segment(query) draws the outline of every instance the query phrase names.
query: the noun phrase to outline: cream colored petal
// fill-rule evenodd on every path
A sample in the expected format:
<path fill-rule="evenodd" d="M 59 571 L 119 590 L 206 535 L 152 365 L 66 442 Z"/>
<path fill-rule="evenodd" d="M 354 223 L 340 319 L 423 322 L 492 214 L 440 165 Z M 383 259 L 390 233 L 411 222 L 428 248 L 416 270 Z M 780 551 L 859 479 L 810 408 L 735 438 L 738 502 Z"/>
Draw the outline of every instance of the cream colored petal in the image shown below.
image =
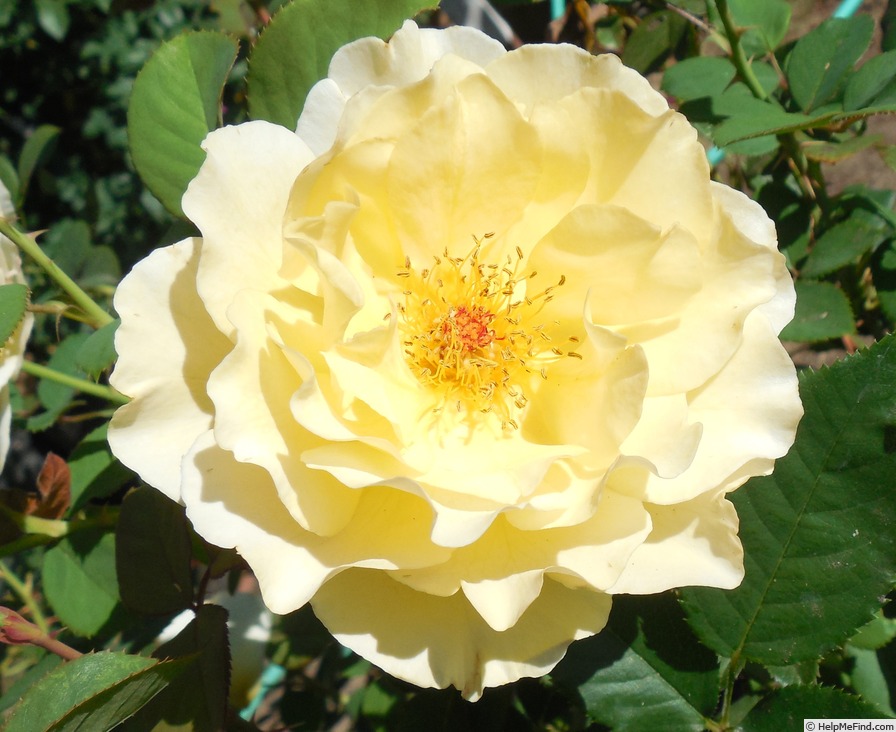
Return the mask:
<path fill-rule="evenodd" d="M 5 385 L 0 388 L 0 471 L 3 468 L 10 445 L 10 433 L 12 416 L 12 412 L 9 397 L 9 385 Z"/>
<path fill-rule="evenodd" d="M 619 446 L 637 423 L 648 382 L 648 367 L 643 351 L 638 347 L 626 348 L 625 341 L 602 329 L 586 323 L 584 329 L 589 335 L 575 347 L 581 358 L 566 358 L 548 368 L 548 378 L 538 385 L 532 395 L 522 428 L 523 437 L 535 443 L 579 446 L 588 451 L 583 463 L 590 468 L 607 467 L 617 455 Z"/>
<path fill-rule="evenodd" d="M 564 44 L 544 44 L 540 45 L 525 45 L 491 62 L 487 68 L 488 74 L 508 96 L 524 106 L 528 113 L 536 105 L 546 103 L 550 105 L 584 87 L 588 87 L 618 91 L 631 99 L 650 115 L 658 116 L 668 111 L 668 103 L 649 83 L 643 76 L 623 65 L 618 57 L 611 54 L 593 55 L 579 48 Z"/>
<path fill-rule="evenodd" d="M 233 345 L 212 323 L 196 291 L 196 275 L 203 244 L 200 239 L 188 239 L 171 246 L 156 250 L 137 265 L 118 287 L 113 304 L 122 321 L 114 337 L 118 360 L 109 382 L 133 401 L 115 411 L 108 432 L 108 440 L 113 453 L 147 482 L 175 500 L 180 500 L 181 482 L 181 461 L 197 437 L 211 426 L 214 410 L 205 389 L 209 376 Z"/>
<path fill-rule="evenodd" d="M 2 470 L 10 444 L 10 432 L 12 416 L 8 384 L 20 372 L 29 336 L 33 327 L 33 315 L 27 311 L 22 320 L 6 343 L 0 343 L 0 470 Z M 21 260 L 16 246 L 7 238 L 0 235 L 0 285 L 15 283 L 26 284 L 21 268 Z M 0 216 L 12 217 L 14 213 L 9 193 L 0 182 Z"/>
<path fill-rule="evenodd" d="M 208 392 L 215 405 L 214 433 L 219 446 L 233 452 L 237 460 L 256 464 L 267 469 L 277 489 L 279 498 L 302 528 L 323 535 L 332 535 L 344 527 L 354 512 L 359 495 L 324 472 L 309 470 L 301 458 L 302 451 L 319 444 L 319 438 L 305 430 L 294 418 L 290 406 L 292 395 L 303 386 L 299 375 L 270 335 L 271 325 L 276 316 L 289 318 L 288 311 L 284 304 L 264 294 L 245 290 L 237 295 L 227 314 L 236 329 L 237 341 L 233 349 L 208 379 Z"/>
<path fill-rule="evenodd" d="M 731 490 L 751 476 L 771 473 L 775 459 L 783 456 L 793 443 L 797 425 L 803 413 L 798 391 L 798 381 L 792 362 L 763 313 L 751 314 L 745 324 L 742 345 L 721 371 L 702 388 L 689 395 L 689 419 L 704 426 L 699 445 L 690 468 L 666 481 L 650 474 L 643 493 L 645 500 L 657 503 L 669 504 L 689 499 L 718 486 Z M 748 465 L 749 472 L 742 471 Z"/>
<path fill-rule="evenodd" d="M 218 329 L 227 334 L 232 333 L 232 326 L 226 316 L 226 311 L 236 293 L 244 288 L 267 291 L 278 286 L 283 244 L 282 226 L 292 185 L 299 173 L 313 158 L 311 151 L 292 131 L 263 121 L 254 121 L 238 125 L 221 128 L 210 133 L 202 144 L 207 156 L 197 175 L 189 185 L 182 202 L 184 212 L 202 231 L 204 242 L 197 283 L 199 293 Z"/>
<path fill-rule="evenodd" d="M 327 578 L 345 567 L 357 566 L 387 570 L 436 564 L 447 560 L 449 551 L 432 545 L 428 537 L 429 509 L 424 502 L 404 492 L 384 488 L 365 491 L 351 524 L 335 537 L 323 538 L 302 529 L 281 504 L 269 475 L 258 466 L 237 461 L 231 454 L 216 445 L 213 435 L 209 432 L 200 437 L 184 461 L 184 500 L 190 520 L 201 535 L 218 546 L 236 548 L 256 573 L 266 605 L 274 612 L 287 613 L 301 607 Z"/>
<path fill-rule="evenodd" d="M 608 589 L 608 593 L 650 594 L 664 591 L 671 588 L 695 585 L 731 589 L 739 585 L 744 575 L 742 546 L 737 536 L 738 518 L 733 505 L 721 495 L 709 495 L 671 506 L 648 506 L 653 524 L 653 529 L 649 537 L 632 555 L 625 569 L 615 585 Z"/>
<path fill-rule="evenodd" d="M 580 589 L 570 589 L 547 579 L 540 595 L 512 629 L 497 633 L 485 623 L 460 592 L 450 597 L 438 597 L 414 591 L 379 572 L 349 570 L 329 580 L 312 600 L 315 613 L 340 642 L 395 676 L 420 686 L 443 688 L 452 685 L 458 688 L 467 699 L 476 700 L 481 696 L 483 689 L 546 673 L 562 658 L 571 642 L 598 632 L 606 623 L 610 608 L 609 596 Z"/>
<path fill-rule="evenodd" d="M 583 130 L 589 130 L 587 152 L 590 164 L 590 178 L 579 202 L 583 204 L 608 203 L 623 207 L 663 231 L 667 231 L 676 225 L 688 231 L 702 244 L 711 235 L 713 220 L 713 204 L 709 181 L 709 169 L 704 149 L 698 142 L 696 132 L 682 115 L 668 110 L 659 117 L 648 113 L 621 91 L 585 87 L 560 100 L 558 104 L 569 115 L 568 135 L 581 135 Z"/>
<path fill-rule="evenodd" d="M 760 205 L 742 192 L 716 182 L 712 182 L 713 196 L 729 217 L 733 226 L 747 239 L 777 252 L 777 237 L 774 224 Z M 786 261 L 783 255 L 777 253 L 774 258 L 774 275 L 776 286 L 776 294 L 770 301 L 759 306 L 759 310 L 765 314 L 777 334 L 793 319 L 796 297 L 792 278 L 786 266 Z"/>
<path fill-rule="evenodd" d="M 326 77 L 314 84 L 307 94 L 302 112 L 297 122 L 296 134 L 308 147 L 314 155 L 319 156 L 326 152 L 335 142 L 338 128 L 348 97 L 335 81 Z"/>
<path fill-rule="evenodd" d="M 419 28 L 411 21 L 407 21 L 387 43 L 372 37 L 362 38 L 339 49 L 331 60 L 327 78 L 317 83 L 310 91 L 297 125 L 297 133 L 316 154 L 320 155 L 332 146 L 336 139 L 338 129 L 346 124 L 346 118 L 354 116 L 345 106 L 373 90 L 378 97 L 380 89 L 410 85 L 423 80 L 440 59 L 455 57 L 475 69 L 479 69 L 506 51 L 498 42 L 470 28 L 457 26 L 441 31 Z"/>
<path fill-rule="evenodd" d="M 510 520 L 514 512 L 508 512 L 498 518 L 476 542 L 456 550 L 449 561 L 441 565 L 416 571 L 404 568 L 392 573 L 393 577 L 417 590 L 448 597 L 462 587 L 476 609 L 494 630 L 504 630 L 513 625 L 538 593 L 541 581 L 533 572 L 559 577 L 564 576 L 577 585 L 603 590 L 615 583 L 632 553 L 644 541 L 651 529 L 650 517 L 640 500 L 606 491 L 595 502 L 597 507 L 592 516 L 576 526 L 528 531 L 517 529 Z"/>
<path fill-rule="evenodd" d="M 480 32 L 464 26 L 455 26 L 442 31 L 418 28 L 412 21 L 407 21 L 391 38 L 388 43 L 372 37 L 364 38 L 342 47 L 331 60 L 328 75 L 348 97 L 369 86 L 405 86 L 424 79 L 438 59 L 450 55 L 455 55 L 483 67 L 506 52 L 499 42 Z"/>
<path fill-rule="evenodd" d="M 747 239 L 735 226 L 721 205 L 716 205 L 714 234 L 703 252 L 703 286 L 685 305 L 674 328 L 658 328 L 652 322 L 634 323 L 614 329 L 644 347 L 652 371 L 647 394 L 657 396 L 685 392 L 699 387 L 718 372 L 741 344 L 744 321 L 753 311 L 781 295 L 778 279 L 780 256 L 767 245 Z M 705 344 L 698 348 L 694 344 Z"/>
<path fill-rule="evenodd" d="M 645 459 L 650 465 L 649 470 L 664 478 L 672 478 L 681 474 L 692 464 L 703 433 L 703 427 L 690 412 L 686 395 L 678 394 L 664 397 L 649 397 L 643 402 L 641 416 L 636 426 L 623 443 L 620 449 L 622 455 Z"/>
<path fill-rule="evenodd" d="M 534 246 L 570 212 L 579 200 L 587 184 L 590 174 L 590 162 L 587 152 L 588 141 L 585 136 L 568 134 L 573 125 L 568 111 L 554 104 L 543 104 L 534 108 L 527 119 L 538 136 L 542 152 L 540 177 L 532 200 L 522 213 L 521 220 L 511 227 L 507 237 L 509 243 L 521 249 L 527 258 Z"/>
<path fill-rule="evenodd" d="M 516 221 L 536 193 L 541 165 L 541 153 L 536 133 L 520 116 L 515 106 L 483 76 L 471 76 L 461 82 L 436 106 L 431 107 L 420 119 L 415 129 L 398 140 L 390 160 L 385 182 L 390 206 L 403 250 L 417 268 L 430 267 L 433 255 L 441 255 L 446 248 L 452 256 L 464 256 L 473 248 L 473 238 L 494 232 L 498 238 Z"/>
<path fill-rule="evenodd" d="M 701 285 L 701 262 L 698 244 L 687 231 L 674 227 L 665 232 L 626 209 L 610 205 L 583 205 L 575 208 L 536 245 L 529 259 L 529 267 L 538 273 L 528 286 L 536 292 L 564 278 L 564 284 L 553 291 L 553 300 L 545 306 L 543 313 L 548 320 L 560 320 L 561 324 L 580 318 L 585 294 L 590 291 L 589 305 L 593 322 L 602 325 L 618 325 L 675 316 Z"/>

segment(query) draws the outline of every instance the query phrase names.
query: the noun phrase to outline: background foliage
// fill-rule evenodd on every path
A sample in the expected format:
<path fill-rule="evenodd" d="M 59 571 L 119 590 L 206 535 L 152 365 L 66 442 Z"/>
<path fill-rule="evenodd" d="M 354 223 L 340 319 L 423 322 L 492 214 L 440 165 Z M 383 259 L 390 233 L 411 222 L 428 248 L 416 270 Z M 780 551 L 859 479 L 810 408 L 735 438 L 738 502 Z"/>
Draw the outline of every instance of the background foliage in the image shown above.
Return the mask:
<path fill-rule="evenodd" d="M 269 642 L 246 651 L 241 623 L 259 617 L 251 579 L 237 555 L 209 545 L 193 533 L 181 508 L 139 482 L 108 451 L 104 427 L 116 398 L 103 383 L 114 358 L 111 317 L 71 306 L 70 293 L 33 260 L 25 265 L 32 294 L 14 286 L 0 287 L 0 332 L 7 338 L 28 306 L 37 314 L 28 365 L 13 390 L 17 430 L 0 491 L 0 602 L 29 619 L 7 612 L 0 630 L 0 708 L 9 730 L 115 729 L 602 730 L 781 730 L 808 717 L 894 717 L 896 613 L 888 603 L 896 575 L 896 497 L 890 483 L 896 469 L 896 343 L 889 334 L 896 318 L 896 216 L 892 186 L 896 147 L 879 116 L 896 110 L 896 2 L 869 2 L 853 17 L 824 19 L 837 5 L 781 0 L 617 0 L 603 4 L 576 0 L 551 22 L 547 2 L 499 4 L 520 40 L 565 40 L 598 52 L 612 52 L 653 80 L 704 136 L 717 176 L 758 199 L 773 217 L 798 290 L 797 315 L 783 335 L 799 363 L 830 364 L 800 374 L 806 412 L 793 449 L 770 477 L 755 479 L 734 494 L 746 556 L 747 578 L 736 591 L 690 588 L 653 597 L 618 597 L 607 630 L 575 645 L 550 677 L 490 690 L 479 703 L 469 705 L 454 691 L 421 690 L 386 676 L 336 644 L 307 608 L 275 620 Z M 306 94 L 337 47 L 361 35 L 388 35 L 415 12 L 421 24 L 445 21 L 419 0 L 296 0 L 292 3 L 110 0 L 0 0 L 0 68 L 4 69 L 0 103 L 0 178 L 13 195 L 20 230 L 45 230 L 40 247 L 84 290 L 106 309 L 122 272 L 151 249 L 192 232 L 180 209 L 181 194 L 203 160 L 198 143 L 214 127 L 255 117 L 293 126 Z M 246 683 L 229 660 L 250 661 L 257 661 Z M 159 635 L 185 609 L 182 626 Z"/>

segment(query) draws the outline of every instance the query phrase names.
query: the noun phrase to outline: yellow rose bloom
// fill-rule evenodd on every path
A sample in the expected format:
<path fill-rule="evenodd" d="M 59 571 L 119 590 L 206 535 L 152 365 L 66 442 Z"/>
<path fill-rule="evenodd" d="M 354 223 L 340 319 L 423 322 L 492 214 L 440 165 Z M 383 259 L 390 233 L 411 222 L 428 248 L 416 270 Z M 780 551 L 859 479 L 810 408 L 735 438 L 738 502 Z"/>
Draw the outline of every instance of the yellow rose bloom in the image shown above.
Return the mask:
<path fill-rule="evenodd" d="M 22 365 L 26 344 L 33 325 L 33 314 L 28 312 L 6 343 L 0 343 L 0 471 L 3 468 L 10 445 L 10 433 L 12 414 L 9 395 L 9 383 L 19 372 Z M 16 283 L 25 284 L 18 248 L 7 237 L 0 235 L 0 285 Z M 14 209 L 9 191 L 0 182 L 0 217 L 10 218 L 14 216 Z"/>
<path fill-rule="evenodd" d="M 725 496 L 752 476 L 766 474 L 791 445 L 801 412 L 794 367 L 776 336 L 793 315 L 795 293 L 770 220 L 755 202 L 711 179 L 695 130 L 644 79 L 611 56 L 594 56 L 568 45 L 527 46 L 511 52 L 473 29 L 421 30 L 409 22 L 387 43 L 368 37 L 342 48 L 309 96 L 295 132 L 259 120 L 216 130 L 203 143 L 208 157 L 183 198 L 183 209 L 203 234 L 150 254 L 122 283 L 114 301 L 121 318 L 113 385 L 134 400 L 115 414 L 108 436 L 114 452 L 149 483 L 184 505 L 197 532 L 216 545 L 236 548 L 256 573 L 267 607 L 282 614 L 308 603 L 339 641 L 396 676 L 422 686 L 455 686 L 473 700 L 487 687 L 549 672 L 572 642 L 602 629 L 615 593 L 653 593 L 684 585 L 737 586 L 744 575 L 735 511 Z"/>

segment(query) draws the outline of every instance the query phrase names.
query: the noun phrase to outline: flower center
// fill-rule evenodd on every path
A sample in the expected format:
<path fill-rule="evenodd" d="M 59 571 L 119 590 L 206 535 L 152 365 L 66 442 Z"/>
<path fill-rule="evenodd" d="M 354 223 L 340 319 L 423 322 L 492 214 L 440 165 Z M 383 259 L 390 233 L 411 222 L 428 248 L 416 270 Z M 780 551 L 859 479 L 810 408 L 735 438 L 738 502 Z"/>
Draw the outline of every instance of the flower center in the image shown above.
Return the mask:
<path fill-rule="evenodd" d="M 528 403 L 526 395 L 536 378 L 548 379 L 548 365 L 564 356 L 580 357 L 579 353 L 562 351 L 553 344 L 549 326 L 538 318 L 542 308 L 553 298 L 552 291 L 563 284 L 566 278 L 536 294 L 527 292 L 527 283 L 537 272 L 520 273 L 524 253 L 517 248 L 516 258 L 508 257 L 503 264 L 483 263 L 479 258 L 482 242 L 493 235 L 474 238 L 475 246 L 465 257 L 451 257 L 447 251 L 429 268 L 416 269 L 408 259 L 397 275 L 407 280 L 404 303 L 399 305 L 400 329 L 406 360 L 421 383 L 437 394 L 436 413 L 449 406 L 468 418 L 480 413 L 494 413 L 500 420 L 502 428 L 518 429 L 520 413 Z"/>

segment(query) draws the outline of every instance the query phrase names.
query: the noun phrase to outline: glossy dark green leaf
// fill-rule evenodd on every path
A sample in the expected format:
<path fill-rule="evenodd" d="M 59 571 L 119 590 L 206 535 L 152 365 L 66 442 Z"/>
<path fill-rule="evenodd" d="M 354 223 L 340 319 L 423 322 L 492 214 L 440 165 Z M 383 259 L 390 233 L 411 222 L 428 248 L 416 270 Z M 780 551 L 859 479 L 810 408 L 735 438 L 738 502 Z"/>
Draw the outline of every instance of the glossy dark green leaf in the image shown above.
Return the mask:
<path fill-rule="evenodd" d="M 62 539 L 45 553 L 43 567 L 43 583 L 47 599 L 61 622 L 80 635 L 91 636 L 97 633 L 108 620 L 119 601 L 115 564 L 115 538 L 113 534 L 84 530 Z"/>
<path fill-rule="evenodd" d="M 775 50 L 783 40 L 789 27 L 791 15 L 791 6 L 784 0 L 729 0 L 729 6 L 736 25 L 745 31 L 740 39 L 745 52 L 749 56 L 763 55 Z"/>
<path fill-rule="evenodd" d="M 222 34 L 210 32 L 200 32 L 181 35 L 162 45 L 145 65 L 135 81 L 128 109 L 128 137 L 134 163 L 141 177 L 155 196 L 175 215 L 182 216 L 181 198 L 190 180 L 194 178 L 206 156 L 200 145 L 208 133 L 217 127 L 222 89 L 237 53 L 236 40 Z"/>
<path fill-rule="evenodd" d="M 96 376 L 111 365 L 116 357 L 114 346 L 114 335 L 121 321 L 116 319 L 89 335 L 77 352 L 75 359 L 77 366 L 83 371 L 91 375 Z"/>
<path fill-rule="evenodd" d="M 872 278 L 882 310 L 892 322 L 896 322 L 896 243 L 892 239 L 877 251 L 872 268 Z"/>
<path fill-rule="evenodd" d="M 790 686 L 772 692 L 755 707 L 742 722 L 740 728 L 745 732 L 781 732 L 785 730 L 809 730 L 804 725 L 804 720 L 864 719 L 885 718 L 887 715 L 858 697 L 833 688 L 817 686 Z"/>
<path fill-rule="evenodd" d="M 221 729 L 226 712 L 230 672 L 230 655 L 228 643 L 227 612 L 223 608 L 213 605 L 202 605 L 191 623 L 173 639 L 156 650 L 152 655 L 157 658 L 176 658 L 187 657 L 195 659 L 189 671 L 177 685 L 166 690 L 144 712 L 148 716 L 162 719 L 167 724 L 173 726 L 181 725 L 196 732 L 216 732 Z"/>
<path fill-rule="evenodd" d="M 663 76 L 662 85 L 663 91 L 683 101 L 691 100 L 703 97 L 711 97 L 722 93 L 733 79 L 736 72 L 730 60 L 724 57 L 697 56 L 686 59 L 670 67 Z"/>
<path fill-rule="evenodd" d="M 849 674 L 849 685 L 867 702 L 874 705 L 881 712 L 880 717 L 896 716 L 891 705 L 892 701 L 890 689 L 895 680 L 882 665 L 880 655 L 874 650 L 856 647 L 850 643 L 845 646 L 844 653 L 852 664 Z"/>
<path fill-rule="evenodd" d="M 879 144 L 883 140 L 883 135 L 866 133 L 840 141 L 811 141 L 803 143 L 801 147 L 808 159 L 823 162 L 834 163 L 845 159 L 857 153 Z"/>
<path fill-rule="evenodd" d="M 23 201 L 32 178 L 36 170 L 42 166 L 53 152 L 60 132 L 60 128 L 52 125 L 41 125 L 27 138 L 20 154 L 17 167 L 18 185 L 18 199 L 19 205 Z"/>
<path fill-rule="evenodd" d="M 890 337 L 870 348 L 818 372 L 803 372 L 800 392 L 806 411 L 790 454 L 777 462 L 773 475 L 754 479 L 731 496 L 740 518 L 740 534 L 744 547 L 746 576 L 739 588 L 729 591 L 706 588 L 685 588 L 681 593 L 690 623 L 703 642 L 719 654 L 778 666 L 815 659 L 850 636 L 873 617 L 896 578 L 896 534 L 891 530 L 896 503 L 892 480 L 896 467 L 893 439 L 896 429 L 896 339 Z"/>
<path fill-rule="evenodd" d="M 800 108 L 807 112 L 820 107 L 834 98 L 843 85 L 852 68 L 869 46 L 874 25 L 872 18 L 868 15 L 859 15 L 848 19 L 833 18 L 826 21 L 800 39 L 789 56 L 786 70 L 792 95 Z"/>
<path fill-rule="evenodd" d="M 783 340 L 810 342 L 820 342 L 855 332 L 855 322 L 849 303 L 842 290 L 831 283 L 799 280 L 795 284 L 797 296 L 796 310 L 793 320 L 784 329 L 780 335 Z"/>
<path fill-rule="evenodd" d="M 28 419 L 27 424 L 28 428 L 36 431 L 48 428 L 69 405 L 75 397 L 76 390 L 71 387 L 49 379 L 42 379 L 38 382 L 37 395 L 45 411 Z M 50 358 L 47 364 L 50 368 L 75 377 L 82 378 L 86 376 L 77 366 L 76 361 L 77 353 L 90 334 L 84 333 L 78 333 L 67 337 L 58 346 Z"/>
<path fill-rule="evenodd" d="M 844 93 L 844 109 L 850 111 L 874 105 L 889 104 L 896 102 L 896 51 L 890 51 L 870 59 L 857 71 L 848 80 Z"/>
<path fill-rule="evenodd" d="M 112 455 L 107 442 L 108 422 L 105 422 L 83 438 L 73 451 L 68 462 L 71 473 L 71 513 L 81 509 L 92 499 L 109 496 L 131 481 L 135 480 L 134 474 L 126 468 Z"/>
<path fill-rule="evenodd" d="M 24 318 L 29 300 L 28 288 L 24 284 L 14 283 L 0 286 L 0 348 L 10 338 Z"/>
<path fill-rule="evenodd" d="M 432 4 L 422 0 L 384 0 L 360 3 L 353 0 L 296 0 L 281 9 L 274 17 L 257 42 L 250 59 L 248 79 L 249 110 L 254 119 L 263 119 L 294 130 L 309 90 L 319 80 L 325 77 L 333 54 L 343 45 L 365 36 L 389 37 L 404 21 Z"/>
<path fill-rule="evenodd" d="M 609 726 L 616 732 L 653 730 L 703 731 L 706 717 L 712 714 L 717 703 L 719 670 L 716 656 L 700 644 L 685 622 L 680 608 L 671 593 L 657 596 L 616 597 L 608 626 L 596 636 L 573 644 L 566 656 L 551 674 L 557 683 L 577 689 L 591 718 Z"/>
<path fill-rule="evenodd" d="M 189 607 L 193 598 L 190 562 L 191 551 L 188 525 L 183 507 L 171 500 L 155 489 L 143 487 L 130 492 L 123 502 L 117 528 L 116 559 L 120 594 L 123 602 L 132 609 L 148 614 L 160 614 L 171 613 Z"/>
<path fill-rule="evenodd" d="M 849 218 L 825 231 L 817 240 L 801 269 L 801 277 L 814 278 L 831 273 L 844 266 L 854 262 L 863 255 L 875 249 L 885 237 L 885 223 L 878 217 L 860 209 L 853 212 Z"/>
<path fill-rule="evenodd" d="M 121 653 L 102 652 L 87 655 L 59 666 L 38 680 L 13 711 L 4 732 L 34 732 L 39 729 L 48 732 L 70 732 L 90 730 L 109 730 L 138 710 L 182 673 L 188 665 L 186 661 L 160 662 L 149 658 Z"/>
<path fill-rule="evenodd" d="M 678 14 L 668 10 L 661 10 L 645 17 L 638 25 L 626 43 L 622 56 L 622 62 L 644 74 L 652 70 L 675 50 L 687 29 L 687 22 Z"/>
<path fill-rule="evenodd" d="M 35 0 L 35 7 L 37 11 L 37 19 L 41 29 L 56 41 L 62 41 L 67 34 L 71 21 L 66 0 Z"/>

